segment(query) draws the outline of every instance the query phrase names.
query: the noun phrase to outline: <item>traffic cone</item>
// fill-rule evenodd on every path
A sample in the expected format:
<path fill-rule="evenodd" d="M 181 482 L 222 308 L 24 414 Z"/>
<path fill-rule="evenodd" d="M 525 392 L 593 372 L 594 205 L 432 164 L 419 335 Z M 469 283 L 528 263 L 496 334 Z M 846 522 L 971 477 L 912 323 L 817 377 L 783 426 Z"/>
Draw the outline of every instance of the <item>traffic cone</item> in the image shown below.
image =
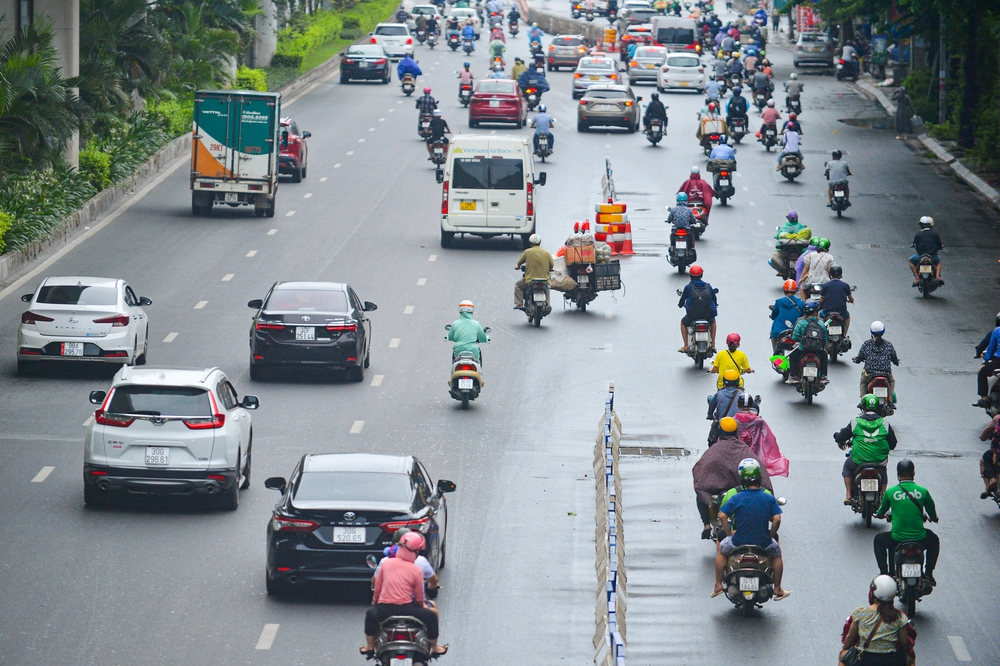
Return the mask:
<path fill-rule="evenodd" d="M 620 254 L 628 256 L 635 254 L 633 249 L 631 229 L 631 223 L 626 221 L 625 225 L 624 238 L 620 252 Z"/>

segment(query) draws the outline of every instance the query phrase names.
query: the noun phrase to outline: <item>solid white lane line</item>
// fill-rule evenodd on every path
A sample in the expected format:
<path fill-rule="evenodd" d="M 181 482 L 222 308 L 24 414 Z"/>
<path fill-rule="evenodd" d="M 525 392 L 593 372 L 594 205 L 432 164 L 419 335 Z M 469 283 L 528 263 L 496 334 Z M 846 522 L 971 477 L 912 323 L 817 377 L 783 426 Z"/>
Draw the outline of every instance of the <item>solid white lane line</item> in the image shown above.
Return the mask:
<path fill-rule="evenodd" d="M 272 646 L 279 628 L 280 624 L 265 624 L 255 647 L 256 650 L 270 650 Z"/>
<path fill-rule="evenodd" d="M 275 235 L 278 230 L 276 229 L 270 229 L 267 233 L 266 235 L 271 236 Z"/>
<path fill-rule="evenodd" d="M 417 286 L 425 286 L 427 281 L 426 278 L 419 278 L 417 282 Z"/>
<path fill-rule="evenodd" d="M 326 182 L 328 179 L 328 177 L 324 176 L 319 179 L 319 182 Z M 338 165 L 335 166 L 339 166 L 339 163 Z"/>
<path fill-rule="evenodd" d="M 372 387 L 376 387 L 381 386 L 385 375 L 375 375 L 372 380 L 371 385 Z"/>
<path fill-rule="evenodd" d="M 404 314 L 407 315 L 412 314 L 415 308 L 415 306 L 411 305 L 407 305 L 404 310 Z"/>
<path fill-rule="evenodd" d="M 185 159 L 182 155 L 176 163 L 165 170 L 131 198 L 124 202 L 119 208 L 76 238 L 70 241 L 54 254 L 0 292 L 0 300 L 20 290 L 25 283 L 32 281 L 35 277 L 44 272 L 68 253 L 116 219 L 138 201 L 142 199 L 181 166 L 190 163 L 190 158 Z"/>
<path fill-rule="evenodd" d="M 257 253 L 257 250 L 250 250 L 246 255 L 246 257 L 250 258 L 254 257 Z"/>
<path fill-rule="evenodd" d="M 350 434 L 360 434 L 364 426 L 365 422 L 364 420 L 355 420 L 350 430 Z"/>
<path fill-rule="evenodd" d="M 289 217 L 294 215 L 296 211 L 295 210 L 291 210 L 287 212 L 286 212 L 285 216 L 289 216 Z"/>
<path fill-rule="evenodd" d="M 352 151 L 347 151 L 346 155 L 353 155 L 354 153 L 353 149 Z"/>
<path fill-rule="evenodd" d="M 605 343 L 604 347 L 604 351 L 607 353 L 613 353 L 613 344 L 611 343 Z"/>
<path fill-rule="evenodd" d="M 40 483 L 44 481 L 51 473 L 55 468 L 54 466 L 43 466 L 41 469 L 31 480 L 32 483 Z"/>
<path fill-rule="evenodd" d="M 226 282 L 231 281 L 235 274 L 226 274 L 222 279 L 223 282 Z"/>
<path fill-rule="evenodd" d="M 194 309 L 203 309 L 208 303 L 208 301 L 199 301 L 194 307 Z"/>
<path fill-rule="evenodd" d="M 341 167 L 341 163 L 336 163 L 334 166 L 334 168 L 339 168 Z"/>
<path fill-rule="evenodd" d="M 392 338 L 389 344 L 389 348 L 396 348 L 399 346 L 401 339 L 399 338 Z"/>
<path fill-rule="evenodd" d="M 85 427 L 89 427 L 90 424 L 94 421 L 94 417 L 90 416 L 82 425 Z"/>
<path fill-rule="evenodd" d="M 437 255 L 435 254 L 433 254 L 429 256 L 428 261 L 433 262 L 435 262 L 437 259 Z"/>
<path fill-rule="evenodd" d="M 305 199 L 311 198 L 313 194 L 311 193 L 305 193 L 303 196 L 304 200 Z"/>
<path fill-rule="evenodd" d="M 164 338 L 163 343 L 168 343 L 172 342 L 176 339 L 179 334 L 178 332 L 171 332 Z"/>
<path fill-rule="evenodd" d="M 962 637 L 960 636 L 949 636 L 947 637 L 956 656 L 957 661 L 964 662 L 971 662 L 972 658 L 970 653 L 967 648 Z"/>

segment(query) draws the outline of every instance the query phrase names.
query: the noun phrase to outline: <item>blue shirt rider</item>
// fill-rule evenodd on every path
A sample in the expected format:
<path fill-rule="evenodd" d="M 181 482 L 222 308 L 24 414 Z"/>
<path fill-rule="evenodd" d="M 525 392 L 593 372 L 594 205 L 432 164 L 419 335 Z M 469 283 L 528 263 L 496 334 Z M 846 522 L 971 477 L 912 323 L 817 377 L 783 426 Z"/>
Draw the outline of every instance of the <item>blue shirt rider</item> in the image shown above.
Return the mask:
<path fill-rule="evenodd" d="M 471 24 L 467 24 L 462 30 L 462 36 L 464 40 L 469 40 L 474 51 L 475 34 L 475 30 Z"/>
<path fill-rule="evenodd" d="M 735 150 L 727 143 L 721 143 L 713 149 L 710 155 L 710 160 L 730 160 L 735 161 Z"/>
<path fill-rule="evenodd" d="M 722 85 L 716 80 L 711 78 L 705 87 L 705 94 L 707 99 L 713 101 L 719 101 Z"/>
<path fill-rule="evenodd" d="M 539 94 L 543 94 L 549 91 L 550 87 L 548 83 L 542 68 L 530 68 L 521 74 L 518 80 L 518 85 L 522 93 L 529 88 L 533 87 L 538 89 Z"/>
<path fill-rule="evenodd" d="M 531 28 L 529 29 L 528 34 L 530 42 L 540 42 L 544 31 L 537 27 L 537 24 L 533 24 Z"/>
<path fill-rule="evenodd" d="M 422 71 L 419 67 L 416 61 L 408 55 L 398 62 L 397 71 L 397 75 L 399 79 L 402 79 L 405 74 L 410 74 L 415 78 L 422 75 Z"/>
<path fill-rule="evenodd" d="M 554 118 L 547 114 L 547 105 L 541 104 L 538 108 L 539 113 L 531 120 L 531 127 L 535 128 L 535 133 L 533 137 L 533 144 L 536 151 L 538 147 L 538 135 L 543 134 L 548 135 L 549 145 L 549 149 L 552 150 L 554 146 L 554 138 L 551 129 L 555 122 Z"/>

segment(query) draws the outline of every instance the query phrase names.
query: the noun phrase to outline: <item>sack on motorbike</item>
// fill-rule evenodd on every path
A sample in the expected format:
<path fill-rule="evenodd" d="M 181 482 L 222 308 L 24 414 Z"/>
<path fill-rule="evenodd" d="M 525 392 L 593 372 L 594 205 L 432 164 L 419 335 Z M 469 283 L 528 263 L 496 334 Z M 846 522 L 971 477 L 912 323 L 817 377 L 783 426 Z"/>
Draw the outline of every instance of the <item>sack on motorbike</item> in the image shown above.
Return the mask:
<path fill-rule="evenodd" d="M 566 293 L 571 292 L 578 288 L 578 284 L 568 275 L 564 273 L 558 273 L 554 271 L 550 274 L 549 283 L 550 289 L 557 291 Z"/>
<path fill-rule="evenodd" d="M 720 170 L 725 170 L 734 171 L 736 166 L 736 160 L 720 159 L 710 159 L 707 164 L 706 170 L 713 173 Z"/>
<path fill-rule="evenodd" d="M 612 255 L 612 249 L 607 243 L 599 242 L 595 244 L 595 255 L 597 264 L 605 264 L 611 261 Z"/>

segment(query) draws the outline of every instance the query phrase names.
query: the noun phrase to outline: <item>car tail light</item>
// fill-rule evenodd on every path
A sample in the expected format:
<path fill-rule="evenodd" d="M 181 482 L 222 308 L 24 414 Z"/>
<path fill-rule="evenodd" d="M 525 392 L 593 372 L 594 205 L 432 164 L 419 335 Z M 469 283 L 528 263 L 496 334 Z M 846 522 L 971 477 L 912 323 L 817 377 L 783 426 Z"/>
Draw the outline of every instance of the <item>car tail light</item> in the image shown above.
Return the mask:
<path fill-rule="evenodd" d="M 637 67 L 638 65 L 637 61 L 634 60 L 629 63 L 630 68 L 631 67 Z"/>
<path fill-rule="evenodd" d="M 37 349 L 23 348 L 19 348 L 18 353 L 25 355 L 42 355 L 42 351 Z"/>
<path fill-rule="evenodd" d="M 581 99 L 580 102 L 581 106 L 585 106 L 587 104 L 587 100 L 583 99 Z"/>
<path fill-rule="evenodd" d="M 357 62 L 351 59 L 344 59 L 342 62 L 347 65 L 353 65 Z"/>
<path fill-rule="evenodd" d="M 586 48 L 582 46 L 578 47 L 578 52 L 581 54 L 585 54 L 586 52 Z"/>
<path fill-rule="evenodd" d="M 257 322 L 255 327 L 257 331 L 266 330 L 284 330 L 284 324 L 276 322 Z"/>
<path fill-rule="evenodd" d="M 117 351 L 107 352 L 103 353 L 104 357 L 116 357 L 123 358 L 128 356 L 128 352 L 124 350 Z"/>
<path fill-rule="evenodd" d="M 548 47 L 549 52 L 550 51 L 554 51 L 555 47 L 554 46 L 550 44 Z"/>
<path fill-rule="evenodd" d="M 184 425 L 189 429 L 194 430 L 201 430 L 222 428 L 225 423 L 225 415 L 219 412 L 214 395 L 212 391 L 208 391 L 208 394 L 212 409 L 213 415 L 210 417 L 195 419 L 187 419 L 183 420 Z"/>
<path fill-rule="evenodd" d="M 227 481 L 226 480 L 225 476 L 219 475 L 208 475 L 207 478 L 209 480 L 213 480 L 221 483 L 225 483 Z"/>
<path fill-rule="evenodd" d="M 129 325 L 130 319 L 128 315 L 122 314 L 93 320 L 94 323 L 105 324 L 112 324 L 113 327 L 124 327 Z"/>
<path fill-rule="evenodd" d="M 277 532 L 311 532 L 315 530 L 320 526 L 318 522 L 304 519 L 299 519 L 275 513 L 272 518 L 272 529 Z"/>
<path fill-rule="evenodd" d="M 449 211 L 448 212 L 449 186 L 449 182 L 445 181 L 443 184 L 441 211 L 442 215 L 447 215 Z"/>
<path fill-rule="evenodd" d="M 704 67 L 698 67 L 698 72 L 700 73 L 704 73 Z"/>
<path fill-rule="evenodd" d="M 412 45 L 413 41 L 412 38 L 407 38 L 406 43 L 408 45 Z"/>
<path fill-rule="evenodd" d="M 108 416 L 106 410 L 116 390 L 112 389 L 108 394 L 100 408 L 96 410 L 94 417 L 97 424 L 116 427 L 127 427 L 134 422 L 135 418 L 126 418 L 118 415 Z"/>
<path fill-rule="evenodd" d="M 385 58 L 381 58 L 374 61 L 375 66 L 376 65 L 382 65 L 386 64 L 386 60 Z"/>
<path fill-rule="evenodd" d="M 633 104 L 634 103 L 630 100 L 628 100 L 625 102 L 625 106 L 627 107 L 631 107 Z"/>
<path fill-rule="evenodd" d="M 377 44 L 377 41 L 375 37 L 373 37 L 375 36 L 371 37 L 370 42 L 372 44 Z"/>
<path fill-rule="evenodd" d="M 348 331 L 353 332 L 357 330 L 357 326 L 356 322 L 351 324 L 334 324 L 326 326 L 326 330 L 330 331 L 334 331 L 343 332 Z"/>
<path fill-rule="evenodd" d="M 424 518 L 408 520 L 392 521 L 380 524 L 380 528 L 386 532 L 391 534 L 402 528 L 406 528 L 419 531 L 425 533 L 429 530 L 430 524 L 430 517 L 424 517 Z"/>
<path fill-rule="evenodd" d="M 533 184 L 530 180 L 527 184 L 526 197 L 526 215 L 533 216 Z"/>
<path fill-rule="evenodd" d="M 610 77 L 609 78 L 613 80 L 617 80 L 618 77 L 617 74 L 612 74 L 608 76 Z"/>
<path fill-rule="evenodd" d="M 105 476 L 107 475 L 107 471 L 99 470 L 92 470 L 90 474 L 92 475 L 90 476 Z"/>
<path fill-rule="evenodd" d="M 575 73 L 574 74 L 574 78 L 581 78 L 582 76 L 582 74 L 578 72 L 577 72 Z"/>
<path fill-rule="evenodd" d="M 661 72 L 667 73 L 669 71 L 669 67 L 664 66 L 664 67 L 661 68 Z"/>
<path fill-rule="evenodd" d="M 34 324 L 40 322 L 51 322 L 55 319 L 29 311 L 27 311 L 22 314 L 21 321 L 22 324 Z"/>

